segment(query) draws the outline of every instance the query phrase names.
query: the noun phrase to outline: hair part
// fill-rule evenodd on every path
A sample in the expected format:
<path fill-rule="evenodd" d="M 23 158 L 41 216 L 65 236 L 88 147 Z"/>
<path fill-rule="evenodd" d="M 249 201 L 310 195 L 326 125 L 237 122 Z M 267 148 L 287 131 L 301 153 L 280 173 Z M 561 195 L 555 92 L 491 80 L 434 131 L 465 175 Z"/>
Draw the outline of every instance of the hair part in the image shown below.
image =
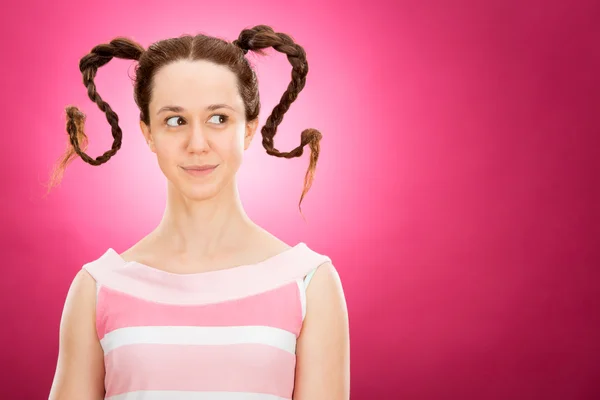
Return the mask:
<path fill-rule="evenodd" d="M 249 51 L 264 55 L 264 49 L 271 47 L 280 53 L 284 53 L 292 66 L 291 81 L 261 129 L 263 147 L 269 155 L 284 158 L 300 157 L 308 144 L 311 154 L 298 207 L 302 214 L 301 205 L 314 180 L 322 135 L 318 130 L 309 128 L 302 131 L 299 146 L 287 152 L 279 151 L 274 144 L 274 138 L 285 114 L 305 86 L 308 67 L 305 50 L 287 34 L 276 32 L 269 26 L 259 25 L 249 29 L 244 29 L 233 42 L 201 34 L 193 36 L 188 35 L 162 40 L 152 44 L 147 50 L 130 38 L 118 37 L 105 44 L 97 45 L 80 60 L 79 66 L 89 98 L 104 112 L 111 127 L 113 142 L 111 148 L 94 159 L 86 153 L 88 139 L 84 131 L 85 115 L 75 106 L 67 106 L 66 111 L 66 128 L 69 138 L 68 148 L 56 164 L 52 174 L 49 189 L 59 184 L 68 165 L 78 156 L 88 164 L 96 166 L 106 163 L 122 146 L 122 133 L 117 115 L 98 93 L 94 80 L 98 69 L 114 58 L 137 60 L 134 83 L 134 99 L 140 111 L 140 120 L 150 127 L 149 104 L 152 97 L 154 77 L 160 68 L 179 60 L 204 60 L 228 67 L 237 77 L 239 92 L 244 104 L 246 122 L 258 118 L 260 111 L 260 102 L 257 75 L 244 55 Z"/>

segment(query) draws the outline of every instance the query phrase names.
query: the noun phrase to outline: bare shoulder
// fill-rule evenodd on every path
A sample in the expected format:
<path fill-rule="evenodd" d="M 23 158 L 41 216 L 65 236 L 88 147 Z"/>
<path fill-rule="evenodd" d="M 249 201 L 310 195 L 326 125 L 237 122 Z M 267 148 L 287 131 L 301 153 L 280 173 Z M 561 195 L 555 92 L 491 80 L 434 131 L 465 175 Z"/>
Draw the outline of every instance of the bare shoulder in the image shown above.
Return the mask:
<path fill-rule="evenodd" d="M 77 272 L 70 285 L 64 304 L 60 324 L 58 358 L 55 373 L 50 392 L 49 399 L 54 400 L 89 399 L 102 399 L 104 395 L 104 371 L 103 352 L 97 334 L 95 322 L 96 318 L 96 283 L 94 279 L 84 268 Z"/>
<path fill-rule="evenodd" d="M 255 241 L 251 246 L 255 248 L 264 255 L 271 256 L 278 254 L 284 251 L 288 250 L 293 247 L 288 244 L 273 234 L 266 230 L 260 227 L 259 233 Z"/>
<path fill-rule="evenodd" d="M 76 274 L 71 283 L 67 296 L 67 300 L 74 300 L 75 296 L 80 298 L 78 300 L 86 299 L 95 301 L 96 286 L 96 282 L 87 270 L 81 268 Z"/>
<path fill-rule="evenodd" d="M 126 261 L 129 261 L 148 258 L 148 248 L 151 246 L 144 246 L 144 241 L 142 240 L 125 250 L 119 254 L 120 258 Z"/>
<path fill-rule="evenodd" d="M 349 323 L 346 301 L 340 277 L 336 269 L 330 261 L 319 265 L 306 290 L 307 312 L 297 344 L 297 361 L 294 400 L 349 400 L 350 364 Z"/>
<path fill-rule="evenodd" d="M 344 293 L 341 279 L 337 270 L 331 262 L 327 261 L 320 265 L 316 270 L 310 284 L 307 289 L 307 295 L 311 294 L 315 297 L 328 296 L 333 298 L 331 299 L 337 298 L 338 301 L 344 299 Z"/>
<path fill-rule="evenodd" d="M 72 281 L 68 290 L 64 304 L 61 322 L 61 331 L 70 329 L 76 327 L 80 319 L 88 320 L 92 314 L 95 316 L 96 290 L 96 281 L 86 269 L 81 269 L 76 274 Z"/>
<path fill-rule="evenodd" d="M 348 313 L 345 295 L 341 279 L 337 270 L 332 263 L 329 261 L 320 265 L 316 270 L 306 290 L 307 314 L 304 323 L 303 330 L 312 329 L 315 325 L 340 330 L 346 330 L 348 325 Z"/>
<path fill-rule="evenodd" d="M 247 235 L 252 237 L 252 239 L 248 239 L 245 246 L 245 250 L 240 253 L 238 264 L 253 263 L 260 262 L 278 255 L 292 248 L 294 246 L 291 246 L 273 234 L 258 226 L 258 232 L 253 235 Z"/>

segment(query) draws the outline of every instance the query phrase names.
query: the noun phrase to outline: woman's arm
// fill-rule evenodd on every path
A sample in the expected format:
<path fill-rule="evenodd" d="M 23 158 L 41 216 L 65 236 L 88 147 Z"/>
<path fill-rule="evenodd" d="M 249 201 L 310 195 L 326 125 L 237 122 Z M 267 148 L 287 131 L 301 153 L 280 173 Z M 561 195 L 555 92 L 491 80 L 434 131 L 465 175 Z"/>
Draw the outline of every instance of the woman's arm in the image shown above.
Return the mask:
<path fill-rule="evenodd" d="M 48 400 L 99 400 L 104 398 L 104 362 L 103 351 L 98 340 L 95 321 L 96 291 L 95 281 L 88 272 L 82 269 L 76 275 L 69 289 L 65 302 L 60 325 L 59 342 L 59 351 L 57 365 Z"/>
<path fill-rule="evenodd" d="M 293 400 L 349 400 L 350 381 L 349 340 L 349 326 L 347 308 L 342 286 L 339 276 L 332 264 L 328 262 L 319 267 L 312 278 L 306 292 L 307 304 L 307 311 L 303 326 L 297 344 L 296 357 L 296 374 Z"/>

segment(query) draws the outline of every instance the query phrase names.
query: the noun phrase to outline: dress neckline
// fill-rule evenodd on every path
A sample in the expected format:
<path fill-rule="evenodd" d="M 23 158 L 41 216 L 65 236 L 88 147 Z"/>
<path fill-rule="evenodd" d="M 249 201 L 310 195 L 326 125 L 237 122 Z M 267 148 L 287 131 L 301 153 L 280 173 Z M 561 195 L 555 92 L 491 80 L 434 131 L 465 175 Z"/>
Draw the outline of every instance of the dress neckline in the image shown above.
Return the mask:
<path fill-rule="evenodd" d="M 304 242 L 299 242 L 299 243 L 261 261 L 254 263 L 238 265 L 221 269 L 189 273 L 179 273 L 171 272 L 154 267 L 148 265 L 134 260 L 129 261 L 125 260 L 113 247 L 108 248 L 107 252 L 112 254 L 122 265 L 129 268 L 134 267 L 145 270 L 146 272 L 174 278 L 185 278 L 213 276 L 230 274 L 236 272 L 280 262 L 289 257 L 297 251 L 306 246 Z"/>

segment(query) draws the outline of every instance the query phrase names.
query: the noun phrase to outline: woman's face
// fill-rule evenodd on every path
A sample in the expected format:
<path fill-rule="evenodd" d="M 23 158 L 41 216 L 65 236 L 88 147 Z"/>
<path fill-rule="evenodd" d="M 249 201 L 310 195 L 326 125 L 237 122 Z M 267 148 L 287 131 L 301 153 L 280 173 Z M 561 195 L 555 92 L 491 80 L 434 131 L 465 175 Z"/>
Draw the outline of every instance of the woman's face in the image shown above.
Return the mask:
<path fill-rule="evenodd" d="M 141 129 L 151 150 L 157 155 L 159 166 L 166 177 L 185 197 L 198 200 L 214 196 L 225 186 L 231 183 L 242 162 L 243 152 L 247 149 L 256 130 L 258 120 L 245 122 L 245 111 L 243 102 L 237 87 L 237 77 L 227 67 L 204 61 L 177 61 L 166 66 L 158 71 L 154 78 L 152 98 L 149 107 L 150 127 L 141 122 Z M 212 170 L 201 172 L 193 169 L 208 165 L 217 166 Z"/>

